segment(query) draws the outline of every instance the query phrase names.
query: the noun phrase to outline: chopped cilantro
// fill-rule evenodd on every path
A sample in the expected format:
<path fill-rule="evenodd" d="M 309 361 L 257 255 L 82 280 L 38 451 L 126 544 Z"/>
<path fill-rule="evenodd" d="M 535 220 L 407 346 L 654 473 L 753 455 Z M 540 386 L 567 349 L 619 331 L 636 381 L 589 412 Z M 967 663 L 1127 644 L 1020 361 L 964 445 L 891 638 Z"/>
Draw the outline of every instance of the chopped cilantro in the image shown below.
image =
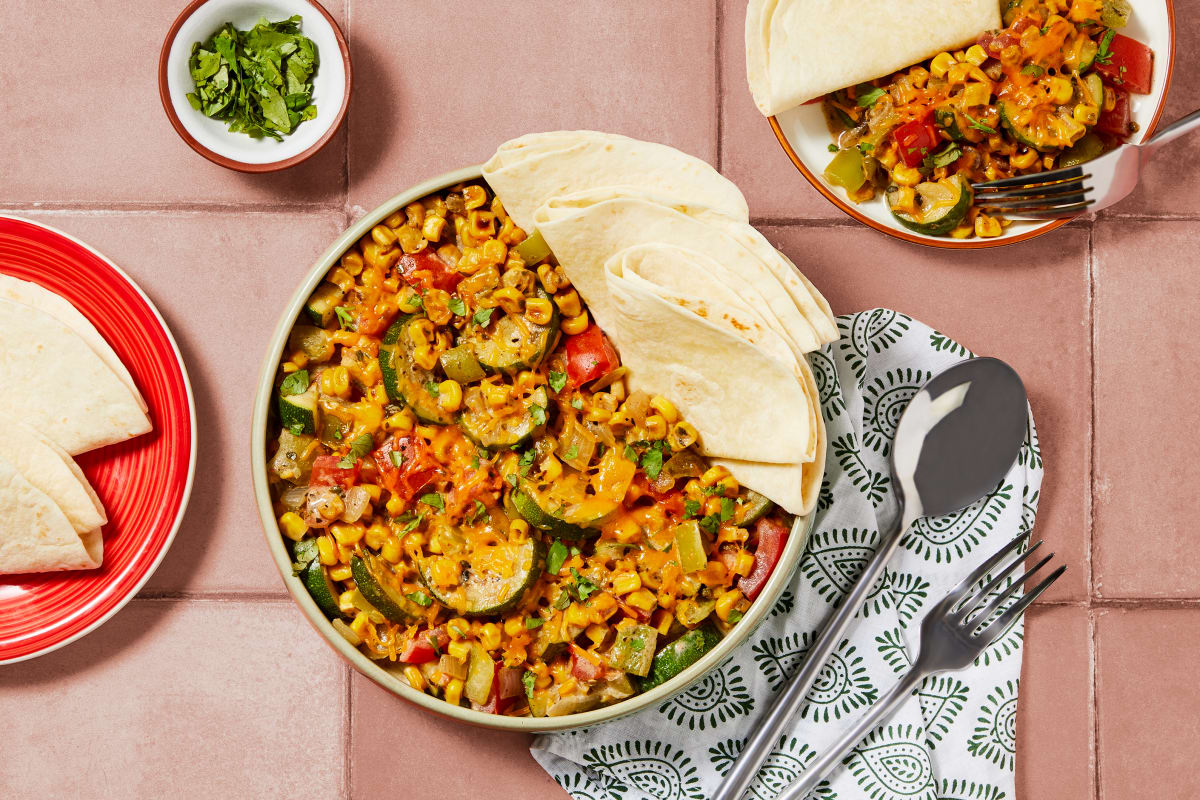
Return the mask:
<path fill-rule="evenodd" d="M 564 452 L 564 459 L 568 461 L 576 459 L 579 455 L 578 446 L 573 444 Z"/>
<path fill-rule="evenodd" d="M 727 623 L 731 625 L 735 624 L 741 620 L 744 616 L 742 612 L 735 610 L 731 610 L 727 618 Z"/>
<path fill-rule="evenodd" d="M 587 600 L 589 596 L 598 590 L 597 586 L 587 578 L 581 575 L 576 567 L 571 567 L 571 573 L 575 583 L 567 585 L 569 590 L 582 602 Z"/>
<path fill-rule="evenodd" d="M 534 693 L 536 678 L 536 674 L 530 670 L 526 670 L 522 676 L 522 682 L 527 698 L 532 701 Z"/>
<path fill-rule="evenodd" d="M 641 461 L 641 467 L 651 481 L 657 480 L 662 469 L 663 463 L 663 453 L 662 442 L 655 442 L 656 446 L 649 448 L 642 454 Z"/>
<path fill-rule="evenodd" d="M 440 394 L 440 388 L 437 382 L 432 381 L 428 381 L 423 384 L 425 389 L 432 397 L 438 397 Z"/>
<path fill-rule="evenodd" d="M 470 521 L 472 524 L 477 521 L 480 516 L 485 513 L 487 509 L 484 503 L 477 499 L 474 502 L 474 507 Z"/>
<path fill-rule="evenodd" d="M 885 90 L 879 87 L 875 87 L 864 94 L 859 95 L 856 100 L 856 103 L 859 107 L 866 108 L 873 106 L 876 102 L 886 94 Z"/>
<path fill-rule="evenodd" d="M 1110 64 L 1113 55 L 1110 46 L 1115 35 L 1115 31 L 1111 29 L 1106 30 L 1101 39 L 1095 61 L 1100 64 Z"/>
<path fill-rule="evenodd" d="M 832 153 L 836 153 L 839 152 L 839 148 L 836 144 L 830 143 L 827 147 L 828 151 Z"/>
<path fill-rule="evenodd" d="M 556 598 L 552 606 L 555 610 L 564 610 L 570 603 L 570 596 L 568 592 L 564 590 Z"/>
<path fill-rule="evenodd" d="M 566 546 L 559 540 L 555 540 L 548 550 L 546 569 L 547 573 L 554 575 L 560 571 L 567 557 L 568 552 Z"/>
<path fill-rule="evenodd" d="M 988 134 L 995 134 L 996 130 L 974 118 L 968 112 L 962 111 L 963 115 L 969 122 L 971 127 Z"/>
<path fill-rule="evenodd" d="M 399 451 L 393 450 L 389 452 L 389 457 L 392 464 L 397 468 L 403 467 L 404 457 Z"/>
<path fill-rule="evenodd" d="M 719 515 L 712 514 L 704 517 L 700 520 L 699 525 L 703 530 L 711 535 L 715 535 L 719 530 L 721 521 Z"/>
<path fill-rule="evenodd" d="M 531 469 L 536 456 L 536 451 L 532 449 L 528 449 L 521 457 L 519 461 L 519 467 L 520 475 L 523 477 L 527 475 Z"/>
<path fill-rule="evenodd" d="M 287 427 L 291 433 L 298 436 L 304 434 L 305 429 L 305 425 L 301 422 L 296 422 Z"/>
<path fill-rule="evenodd" d="M 473 320 L 477 326 L 486 327 L 489 323 L 494 310 L 493 308 L 482 308 L 477 310 L 473 316 Z"/>
<path fill-rule="evenodd" d="M 371 450 L 373 443 L 373 438 L 370 434 L 364 433 L 354 439 L 351 445 L 350 450 L 338 463 L 338 467 L 342 469 L 349 469 L 353 468 L 358 459 L 368 454 Z"/>
<path fill-rule="evenodd" d="M 560 393 L 567 383 L 567 375 L 564 373 L 556 371 L 550 371 L 548 375 L 548 383 L 555 393 Z"/>
<path fill-rule="evenodd" d="M 457 296 L 451 296 L 447 304 L 449 310 L 457 316 L 466 316 L 467 310 L 466 306 L 463 300 Z"/>
<path fill-rule="evenodd" d="M 444 500 L 441 495 L 435 492 L 423 494 L 419 499 L 419 502 L 436 509 L 444 511 L 445 507 Z"/>
<path fill-rule="evenodd" d="M 525 626 L 527 630 L 533 630 L 539 628 L 545 623 L 545 619 L 538 617 L 527 617 L 525 620 Z"/>
<path fill-rule="evenodd" d="M 419 514 L 402 528 L 402 533 L 408 533 L 410 532 L 420 525 L 424 518 L 424 513 Z"/>
<path fill-rule="evenodd" d="M 341 329 L 352 331 L 356 331 L 356 328 L 354 316 L 343 306 L 338 306 L 333 309 L 336 315 Z"/>
<path fill-rule="evenodd" d="M 684 506 L 685 518 L 694 518 L 699 516 L 701 505 L 697 500 L 685 500 Z"/>
<path fill-rule="evenodd" d="M 302 394 L 308 389 L 309 377 L 307 370 L 300 370 L 285 377 L 281 383 L 280 388 L 280 394 L 286 396 Z"/>
<path fill-rule="evenodd" d="M 575 396 L 570 402 L 571 407 L 577 410 L 583 410 L 583 402 L 581 397 Z"/>
<path fill-rule="evenodd" d="M 432 605 L 432 599 L 422 591 L 415 591 L 405 595 L 405 597 L 420 606 L 426 608 Z"/>
<path fill-rule="evenodd" d="M 519 482 L 519 478 L 517 474 L 511 473 L 506 476 L 506 480 L 510 485 L 511 487 L 516 488 Z"/>
<path fill-rule="evenodd" d="M 733 517 L 735 506 L 733 498 L 723 497 L 721 501 L 720 522 L 727 522 Z"/>
<path fill-rule="evenodd" d="M 873 143 L 867 142 L 860 142 L 857 147 L 861 154 L 865 155 L 869 153 L 874 147 Z"/>
<path fill-rule="evenodd" d="M 1022 68 L 1021 74 L 1033 77 L 1041 77 L 1045 72 L 1044 68 L 1035 64 L 1029 64 Z"/>
<path fill-rule="evenodd" d="M 942 150 L 937 153 L 927 156 L 923 161 L 922 167 L 927 171 L 931 171 L 936 168 L 949 166 L 962 157 L 962 151 L 956 142 L 950 142 Z"/>
<path fill-rule="evenodd" d="M 719 482 L 711 486 L 702 488 L 702 493 L 707 496 L 722 495 L 724 494 L 725 486 L 723 482 Z"/>
<path fill-rule="evenodd" d="M 540 405 L 532 403 L 527 407 L 536 426 L 541 426 L 546 424 L 546 409 Z"/>
<path fill-rule="evenodd" d="M 632 445 L 626 444 L 624 451 L 624 458 L 637 464 L 638 458 L 637 452 Z"/>
<path fill-rule="evenodd" d="M 426 638 L 429 643 L 432 647 L 436 655 L 440 657 L 441 655 L 441 650 L 436 637 L 432 633 L 428 633 Z"/>

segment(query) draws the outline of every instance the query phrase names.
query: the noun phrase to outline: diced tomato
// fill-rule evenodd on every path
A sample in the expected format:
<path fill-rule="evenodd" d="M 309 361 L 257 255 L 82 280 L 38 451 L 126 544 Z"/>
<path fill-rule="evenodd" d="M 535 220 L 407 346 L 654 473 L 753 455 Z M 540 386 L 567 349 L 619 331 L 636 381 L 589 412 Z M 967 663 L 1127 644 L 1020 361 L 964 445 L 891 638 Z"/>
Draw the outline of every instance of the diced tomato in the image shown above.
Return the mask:
<path fill-rule="evenodd" d="M 566 345 L 568 378 L 575 387 L 604 376 L 617 367 L 619 361 L 615 350 L 597 325 L 592 324 L 582 333 L 568 337 Z"/>
<path fill-rule="evenodd" d="M 435 288 L 449 292 L 453 292 L 462 278 L 459 273 L 427 248 L 416 253 L 402 255 L 397 267 L 405 282 L 414 287 L 426 289 Z"/>
<path fill-rule="evenodd" d="M 487 704 L 481 705 L 471 702 L 472 709 L 483 713 L 494 714 L 505 714 L 518 700 L 520 696 L 501 697 L 502 667 L 500 662 L 496 662 L 494 666 L 494 673 L 490 695 Z"/>
<path fill-rule="evenodd" d="M 1112 109 L 1102 111 L 1097 122 L 1096 129 L 1100 132 L 1124 138 L 1130 134 L 1132 129 L 1130 96 L 1128 92 L 1107 86 L 1104 91 L 1113 93 L 1115 97 L 1115 102 Z"/>
<path fill-rule="evenodd" d="M 593 682 L 602 679 L 608 669 L 602 664 L 596 663 L 590 658 L 576 645 L 571 644 L 571 661 L 572 675 L 580 681 Z"/>
<path fill-rule="evenodd" d="M 340 457 L 333 455 L 321 455 L 314 460 L 309 485 L 314 487 L 331 486 L 340 486 L 344 488 L 351 488 L 359 479 L 360 466 L 358 461 L 350 468 L 339 467 Z"/>
<path fill-rule="evenodd" d="M 1003 50 L 1015 42 L 1014 38 L 1010 34 L 1005 31 L 987 32 L 978 37 L 977 42 L 992 58 L 999 58 Z"/>
<path fill-rule="evenodd" d="M 408 501 L 430 482 L 439 471 L 439 465 L 423 441 L 414 436 L 397 433 L 377 448 L 373 455 L 378 470 L 385 488 Z"/>
<path fill-rule="evenodd" d="M 758 540 L 754 564 L 749 574 L 739 579 L 738 587 L 749 600 L 755 599 L 767 582 L 781 556 L 789 534 L 788 527 L 769 517 L 764 517 L 756 523 L 756 533 Z"/>
<path fill-rule="evenodd" d="M 419 664 L 431 662 L 440 658 L 440 654 L 449 643 L 449 636 L 443 627 L 439 627 L 419 634 L 406 642 L 398 655 L 399 662 L 410 664 Z"/>
<path fill-rule="evenodd" d="M 919 120 L 913 120 L 897 128 L 892 134 L 897 146 L 899 155 L 907 167 L 915 167 L 920 165 L 925 157 L 933 153 L 939 142 L 937 130 L 933 123 L 932 112 Z"/>
<path fill-rule="evenodd" d="M 1120 34 L 1115 34 L 1108 46 L 1109 56 L 1097 56 L 1095 64 L 1096 71 L 1106 79 L 1106 83 L 1116 85 L 1129 92 L 1145 95 L 1151 91 L 1153 68 L 1153 51 L 1142 43 Z"/>

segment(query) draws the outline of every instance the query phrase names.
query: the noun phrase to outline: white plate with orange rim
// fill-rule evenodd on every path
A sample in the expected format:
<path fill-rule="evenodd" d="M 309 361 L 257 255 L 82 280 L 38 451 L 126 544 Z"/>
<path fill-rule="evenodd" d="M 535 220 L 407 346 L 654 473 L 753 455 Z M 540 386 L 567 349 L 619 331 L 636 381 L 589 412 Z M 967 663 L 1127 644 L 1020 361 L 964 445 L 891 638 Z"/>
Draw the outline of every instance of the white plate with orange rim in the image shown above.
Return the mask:
<path fill-rule="evenodd" d="M 828 200 L 854 219 L 888 235 L 917 244 L 950 249 L 974 249 L 1000 246 L 1025 241 L 1059 228 L 1071 220 L 1015 220 L 999 237 L 959 239 L 919 234 L 900 226 L 881 197 L 858 205 L 850 200 L 844 189 L 833 185 L 825 179 L 823 172 L 831 157 L 828 147 L 832 141 L 821 103 L 813 102 L 781 113 L 767 120 L 788 157 L 805 178 Z M 1133 119 L 1139 126 L 1131 141 L 1142 142 L 1152 136 L 1162 114 L 1173 71 L 1175 52 L 1175 17 L 1173 0 L 1136 3 L 1128 24 L 1121 33 L 1147 45 L 1155 52 L 1151 94 L 1131 95 Z"/>

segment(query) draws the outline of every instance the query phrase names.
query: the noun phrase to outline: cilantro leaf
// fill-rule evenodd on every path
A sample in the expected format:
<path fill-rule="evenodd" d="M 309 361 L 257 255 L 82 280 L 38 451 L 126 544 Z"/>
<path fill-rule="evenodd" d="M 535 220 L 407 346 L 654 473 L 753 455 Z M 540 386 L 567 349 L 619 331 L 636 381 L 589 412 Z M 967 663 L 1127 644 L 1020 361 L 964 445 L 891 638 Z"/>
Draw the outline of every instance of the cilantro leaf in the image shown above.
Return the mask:
<path fill-rule="evenodd" d="M 560 571 L 568 555 L 567 547 L 561 541 L 556 539 L 550 547 L 548 551 L 546 569 L 547 573 L 554 575 Z"/>
<path fill-rule="evenodd" d="M 486 327 L 490 322 L 494 309 L 492 308 L 481 308 L 475 312 L 472 318 L 475 324 L 481 327 Z"/>
<path fill-rule="evenodd" d="M 364 433 L 354 439 L 352 443 L 349 451 L 338 463 L 339 468 L 344 469 L 349 469 L 353 468 L 356 462 L 370 452 L 374 443 L 372 434 Z"/>
<path fill-rule="evenodd" d="M 437 382 L 433 381 L 426 381 L 423 385 L 426 391 L 432 396 L 436 398 L 440 395 L 440 388 Z"/>
<path fill-rule="evenodd" d="M 564 373 L 551 370 L 548 375 L 548 383 L 555 393 L 560 393 L 567 383 L 567 375 Z"/>
<path fill-rule="evenodd" d="M 528 449 L 521 457 L 518 463 L 520 474 L 523 477 L 527 475 L 532 467 L 534 461 L 536 457 L 536 451 L 532 449 Z"/>
<path fill-rule="evenodd" d="M 720 522 L 728 522 L 733 516 L 735 508 L 734 500 L 731 498 L 723 497 L 721 501 Z"/>
<path fill-rule="evenodd" d="M 405 595 L 405 597 L 420 606 L 426 608 L 432 605 L 432 599 L 422 591 L 415 591 Z"/>
<path fill-rule="evenodd" d="M 535 425 L 540 427 L 546 424 L 546 408 L 534 403 L 531 403 L 528 408 Z"/>
<path fill-rule="evenodd" d="M 582 398 L 577 396 L 572 399 L 570 403 L 571 407 L 577 410 L 583 410 L 583 403 Z"/>
<path fill-rule="evenodd" d="M 419 502 L 436 509 L 444 511 L 445 507 L 444 500 L 441 495 L 435 492 L 423 494 L 419 499 Z"/>
<path fill-rule="evenodd" d="M 479 517 L 487 511 L 485 504 L 477 498 L 474 502 L 474 506 L 472 515 L 470 521 L 472 524 L 477 521 Z"/>
<path fill-rule="evenodd" d="M 422 513 L 417 515 L 414 519 L 404 526 L 401 533 L 408 533 L 417 528 L 424 519 L 424 513 Z"/>
<path fill-rule="evenodd" d="M 971 127 L 988 134 L 996 134 L 996 130 L 974 118 L 968 113 L 966 111 L 962 111 L 963 116 L 967 119 Z"/>
<path fill-rule="evenodd" d="M 280 388 L 280 395 L 287 396 L 302 394 L 308 389 L 309 379 L 309 374 L 307 370 L 300 370 L 286 376 L 281 383 Z"/>
<path fill-rule="evenodd" d="M 1106 30 L 1101 39 L 1095 60 L 1098 64 L 1110 64 L 1113 55 L 1110 47 L 1116 32 L 1112 29 Z"/>
<path fill-rule="evenodd" d="M 527 698 L 532 701 L 534 693 L 536 678 L 536 674 L 530 670 L 526 670 L 522 676 L 522 683 L 524 687 Z"/>
<path fill-rule="evenodd" d="M 389 451 L 389 457 L 392 464 L 397 468 L 403 467 L 404 458 L 400 452 L 395 450 Z"/>
<path fill-rule="evenodd" d="M 638 460 L 638 456 L 637 452 L 633 446 L 627 443 L 624 450 L 624 458 L 637 464 Z"/>
<path fill-rule="evenodd" d="M 467 310 L 465 303 L 462 299 L 457 296 L 451 296 L 447 305 L 451 312 L 458 316 L 466 316 Z"/>
<path fill-rule="evenodd" d="M 555 610 L 564 610 L 571 602 L 569 591 L 563 590 L 556 598 L 552 606 Z"/>
<path fill-rule="evenodd" d="M 855 103 L 860 107 L 864 108 L 868 108 L 872 106 L 881 98 L 886 94 L 885 90 L 879 87 L 875 87 L 865 93 L 858 96 Z"/>
<path fill-rule="evenodd" d="M 343 306 L 336 306 L 334 311 L 339 323 L 339 327 L 344 330 L 356 331 L 355 317 Z"/>
<path fill-rule="evenodd" d="M 719 515 L 712 514 L 704 517 L 700 520 L 699 525 L 703 530 L 711 535 L 715 535 L 719 530 L 721 522 Z"/>
<path fill-rule="evenodd" d="M 730 611 L 727 619 L 727 623 L 731 625 L 735 624 L 743 618 L 743 613 L 735 609 Z"/>
<path fill-rule="evenodd" d="M 525 620 L 525 628 L 528 630 L 533 630 L 542 626 L 546 620 L 540 617 L 527 617 Z"/>
<path fill-rule="evenodd" d="M 838 153 L 840 148 L 836 144 L 830 143 L 827 147 L 828 151 L 832 153 Z"/>
<path fill-rule="evenodd" d="M 694 518 L 699 516 L 701 507 L 698 501 L 689 499 L 685 501 L 684 506 L 685 518 Z"/>
<path fill-rule="evenodd" d="M 572 444 L 564 453 L 564 459 L 568 461 L 574 460 L 578 457 L 579 453 L 578 447 L 576 444 Z"/>
<path fill-rule="evenodd" d="M 663 463 L 663 442 L 656 442 L 655 445 L 649 448 L 642 454 L 641 461 L 641 467 L 651 481 L 657 480 L 662 469 Z"/>
<path fill-rule="evenodd" d="M 293 434 L 298 436 L 304 434 L 305 429 L 305 425 L 301 422 L 297 422 L 292 424 L 288 426 L 289 431 Z"/>

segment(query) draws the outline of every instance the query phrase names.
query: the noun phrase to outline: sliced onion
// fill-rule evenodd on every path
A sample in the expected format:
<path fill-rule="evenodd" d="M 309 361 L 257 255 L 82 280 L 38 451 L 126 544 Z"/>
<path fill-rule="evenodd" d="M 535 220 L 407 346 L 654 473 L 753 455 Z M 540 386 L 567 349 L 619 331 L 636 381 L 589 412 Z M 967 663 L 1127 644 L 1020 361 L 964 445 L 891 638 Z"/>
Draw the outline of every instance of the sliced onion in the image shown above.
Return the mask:
<path fill-rule="evenodd" d="M 623 407 L 630 415 L 634 420 L 636 425 L 640 426 L 644 424 L 650 408 L 649 403 L 650 397 L 646 392 L 640 391 L 635 391 L 630 394 Z"/>
<path fill-rule="evenodd" d="M 342 619 L 334 619 L 332 622 L 333 627 L 345 638 L 347 642 L 356 647 L 362 644 L 362 640 Z"/>
<path fill-rule="evenodd" d="M 343 499 L 344 505 L 344 510 L 340 517 L 343 522 L 350 523 L 357 522 L 369 506 L 371 498 L 368 492 L 362 486 L 355 486 L 346 491 Z"/>
<path fill-rule="evenodd" d="M 281 495 L 280 500 L 283 507 L 290 511 L 298 511 L 305 503 L 308 490 L 308 486 L 299 486 L 290 488 Z"/>
<path fill-rule="evenodd" d="M 468 673 L 467 666 L 464 662 L 448 654 L 443 654 L 440 658 L 438 665 L 438 669 L 444 674 L 452 678 L 466 679 Z"/>
<path fill-rule="evenodd" d="M 304 520 L 310 527 L 323 528 L 327 527 L 342 514 L 345 508 L 342 498 L 329 487 L 310 487 L 307 492 L 307 504 L 303 516 Z"/>
<path fill-rule="evenodd" d="M 690 448 L 674 454 L 664 465 L 662 473 L 676 479 L 698 477 L 702 475 L 706 468 L 704 461 L 694 452 Z"/>

